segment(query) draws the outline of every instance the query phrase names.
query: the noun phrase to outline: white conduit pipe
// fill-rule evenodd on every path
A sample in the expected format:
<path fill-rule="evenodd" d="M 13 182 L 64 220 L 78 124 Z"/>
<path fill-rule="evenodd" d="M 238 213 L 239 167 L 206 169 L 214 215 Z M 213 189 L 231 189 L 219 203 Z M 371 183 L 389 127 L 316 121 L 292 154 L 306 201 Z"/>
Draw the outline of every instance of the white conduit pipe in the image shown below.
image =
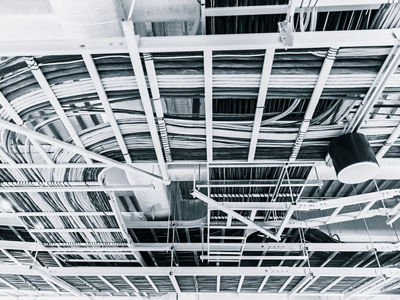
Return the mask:
<path fill-rule="evenodd" d="M 164 180 L 157 176 L 151 173 L 121 162 L 114 160 L 102 155 L 96 153 L 65 142 L 50 138 L 45 135 L 39 133 L 19 126 L 12 123 L 4 120 L 0 120 L 0 126 L 6 129 L 32 138 L 39 141 L 50 144 L 68 151 L 89 157 L 94 160 L 96 160 L 123 170 L 133 173 L 147 176 L 151 178 L 164 184 L 169 184 L 171 181 Z"/>
<path fill-rule="evenodd" d="M 160 169 L 161 175 L 164 181 L 168 181 L 168 174 L 165 163 L 164 155 L 162 151 L 162 147 L 160 141 L 156 124 L 154 119 L 154 115 L 150 97 L 148 92 L 146 79 L 144 73 L 142 64 L 139 52 L 136 38 L 134 32 L 133 23 L 125 21 L 122 24 L 123 30 L 128 48 L 132 66 L 134 71 L 136 80 L 138 84 L 138 88 L 149 128 L 154 148 L 156 154 Z"/>
<path fill-rule="evenodd" d="M 151 54 L 144 53 L 143 55 L 148 79 L 150 86 L 152 97 L 154 109 L 156 113 L 158 126 L 160 131 L 161 139 L 166 160 L 167 163 L 172 162 L 171 152 L 170 149 L 167 132 L 161 101 L 160 97 L 156 72 L 153 60 Z"/>
<path fill-rule="evenodd" d="M 28 127 L 25 123 L 2 93 L 0 91 L 0 104 L 6 111 L 10 116 L 14 122 L 18 125 Z M 54 163 L 51 159 L 48 154 L 36 140 L 31 139 L 27 137 L 32 144 L 36 149 L 43 159 L 50 165 L 54 165 Z"/>
<path fill-rule="evenodd" d="M 291 162 L 295 161 L 299 153 L 304 140 L 306 134 L 308 130 L 313 116 L 316 109 L 324 88 L 329 76 L 329 74 L 333 66 L 338 50 L 337 48 L 330 48 L 327 54 L 318 77 L 318 79 L 309 102 L 305 115 L 300 127 L 299 132 L 294 145 L 289 161 Z"/>

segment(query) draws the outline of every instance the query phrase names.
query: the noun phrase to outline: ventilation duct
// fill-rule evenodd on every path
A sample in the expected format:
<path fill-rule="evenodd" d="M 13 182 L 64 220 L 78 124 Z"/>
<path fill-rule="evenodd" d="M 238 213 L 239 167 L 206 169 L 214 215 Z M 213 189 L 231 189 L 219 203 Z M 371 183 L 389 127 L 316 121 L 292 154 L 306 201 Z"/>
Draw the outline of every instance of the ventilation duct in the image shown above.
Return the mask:
<path fill-rule="evenodd" d="M 134 191 L 139 207 L 139 212 L 142 212 L 151 219 L 166 219 L 170 214 L 170 205 L 171 193 L 175 196 L 179 196 L 175 191 L 161 183 L 152 180 L 145 177 L 135 176 L 117 168 L 111 167 L 103 170 L 99 177 L 100 184 L 113 185 L 145 185 L 150 184 L 154 185 L 154 190 L 138 191 Z"/>
<path fill-rule="evenodd" d="M 366 137 L 362 134 L 358 133 L 348 133 L 332 140 L 329 146 L 329 154 L 331 158 L 339 181 L 346 184 L 354 184 L 361 183 L 374 178 L 379 171 L 379 165 L 371 148 Z"/>

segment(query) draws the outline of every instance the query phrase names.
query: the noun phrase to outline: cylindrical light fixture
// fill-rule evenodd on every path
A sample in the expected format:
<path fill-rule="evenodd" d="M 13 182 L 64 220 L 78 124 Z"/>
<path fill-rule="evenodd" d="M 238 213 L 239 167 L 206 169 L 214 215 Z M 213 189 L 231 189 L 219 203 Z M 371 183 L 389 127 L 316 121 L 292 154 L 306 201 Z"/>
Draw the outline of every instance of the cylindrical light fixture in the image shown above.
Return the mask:
<path fill-rule="evenodd" d="M 329 154 L 331 158 L 339 181 L 346 184 L 352 184 L 361 183 L 374 178 L 379 171 L 379 165 L 365 135 L 354 132 L 355 133 L 350 133 L 334 138 L 329 145 Z"/>

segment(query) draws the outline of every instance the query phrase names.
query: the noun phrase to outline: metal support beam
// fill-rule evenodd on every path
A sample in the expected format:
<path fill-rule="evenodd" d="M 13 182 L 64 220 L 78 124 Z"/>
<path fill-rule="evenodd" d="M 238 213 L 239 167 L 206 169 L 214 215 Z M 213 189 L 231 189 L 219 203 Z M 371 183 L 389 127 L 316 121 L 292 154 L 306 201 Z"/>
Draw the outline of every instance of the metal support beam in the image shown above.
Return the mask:
<path fill-rule="evenodd" d="M 289 295 L 292 295 L 296 293 L 308 283 L 312 278 L 312 276 L 306 276 L 293 288 L 292 289 L 289 293 Z"/>
<path fill-rule="evenodd" d="M 11 118 L 17 125 L 22 126 L 29 128 L 25 123 L 2 93 L 0 91 L 0 104 L 5 110 L 8 113 Z M 27 137 L 32 144 L 47 164 L 51 166 L 55 164 L 54 163 L 52 159 L 50 158 L 48 154 L 43 148 L 36 140 L 32 139 L 29 136 Z"/>
<path fill-rule="evenodd" d="M 121 276 L 126 283 L 134 290 L 134 292 L 138 294 L 140 292 L 138 288 L 131 282 L 132 281 L 128 279 L 127 276 L 123 275 Z"/>
<path fill-rule="evenodd" d="M 215 7 L 206 8 L 205 13 L 206 17 L 231 16 L 246 16 L 283 14 L 287 13 L 288 5 L 282 4 L 284 5 L 261 5 L 239 6 Z M 365 10 L 378 9 L 383 4 L 388 2 L 384 0 L 380 0 L 366 1 L 365 0 L 347 1 L 324 0 L 315 2 L 310 8 L 315 8 L 317 12 L 351 11 L 358 10 Z M 302 0 L 294 0 L 292 5 L 295 7 L 295 12 L 298 13 L 307 8 L 306 4 L 302 5 Z"/>
<path fill-rule="evenodd" d="M 128 49 L 129 54 L 133 68 L 141 99 L 144 111 L 146 116 L 149 129 L 162 177 L 166 181 L 168 181 L 168 175 L 165 163 L 165 160 L 155 120 L 151 101 L 148 90 L 145 76 L 139 52 L 138 44 L 134 32 L 133 23 L 128 21 L 123 21 L 122 26 Z"/>
<path fill-rule="evenodd" d="M 394 45 L 386 58 L 375 79 L 364 98 L 359 108 L 345 130 L 346 133 L 356 131 L 363 125 L 363 121 L 369 117 L 369 113 L 374 106 L 376 102 L 380 97 L 388 81 L 397 69 L 400 62 L 400 40 L 396 34 L 396 41 Z"/>
<path fill-rule="evenodd" d="M 122 235 L 127 242 L 129 248 L 132 249 L 132 252 L 137 261 L 143 266 L 147 265 L 145 261 L 140 252 L 136 250 L 136 247 L 134 242 L 129 233 L 123 217 L 122 217 L 121 213 L 116 197 L 114 193 L 109 193 L 110 200 L 109 202 L 118 225 L 121 230 Z"/>
<path fill-rule="evenodd" d="M 253 162 L 254 161 L 257 144 L 260 130 L 262 121 L 262 118 L 264 110 L 269 82 L 275 52 L 273 48 L 265 51 L 265 55 L 264 60 L 260 84 L 257 101 L 256 109 L 251 138 L 249 151 L 248 156 L 248 162 Z"/>
<path fill-rule="evenodd" d="M 237 289 L 237 291 L 235 292 L 240 293 L 241 291 L 241 290 L 245 277 L 243 274 L 240 278 L 239 283 Z"/>
<path fill-rule="evenodd" d="M 395 128 L 391 134 L 387 139 L 384 144 L 378 151 L 376 155 L 376 158 L 380 161 L 389 150 L 393 144 L 394 143 L 396 142 L 400 135 L 400 122 L 396 128 Z"/>
<path fill-rule="evenodd" d="M 109 281 L 103 276 L 99 275 L 98 277 L 108 286 L 113 290 L 118 293 L 120 292 L 119 289 L 118 289 Z"/>
<path fill-rule="evenodd" d="M 396 39 L 393 34 L 399 35 L 400 29 L 359 30 L 349 31 L 293 32 L 294 39 L 294 43 L 292 47 L 284 46 L 281 41 L 279 33 L 247 34 L 207 35 L 157 37 L 136 37 L 139 41 L 139 52 L 146 53 L 201 51 L 210 50 L 214 51 L 227 50 L 285 49 L 285 47 L 294 49 L 303 48 L 346 47 L 352 47 L 391 46 L 396 44 Z M 84 41 L 76 39 L 68 39 L 33 41 L 10 41 L 0 42 L 0 56 L 21 56 L 70 55 L 81 55 L 83 45 L 86 53 L 94 54 L 127 53 L 128 49 L 125 39 L 120 37 L 89 39 Z"/>
<path fill-rule="evenodd" d="M 10 130 L 23 135 L 28 136 L 36 140 L 51 144 L 51 145 L 82 155 L 106 164 L 124 170 L 128 172 L 138 173 L 142 175 L 148 176 L 153 179 L 161 182 L 167 185 L 169 182 L 162 179 L 158 176 L 151 173 L 124 163 L 114 160 L 102 155 L 68 143 L 55 139 L 48 137 L 47 136 L 29 129 L 21 127 L 10 122 L 4 120 L 0 120 L 0 127 Z"/>
<path fill-rule="evenodd" d="M 172 284 L 173 285 L 175 290 L 177 293 L 181 293 L 181 290 L 177 281 L 174 275 L 172 274 L 170 275 L 169 276 L 170 280 Z"/>
<path fill-rule="evenodd" d="M 315 86 L 306 110 L 304 118 L 300 126 L 298 135 L 295 142 L 292 152 L 289 158 L 290 163 L 291 162 L 295 161 L 297 157 L 309 127 L 316 108 L 328 78 L 338 52 L 338 48 L 331 47 L 327 52 L 325 59 L 320 71 L 317 82 Z"/>
<path fill-rule="evenodd" d="M 123 155 L 127 163 L 132 163 L 132 160 L 129 154 L 129 151 L 127 147 L 120 129 L 114 114 L 107 95 L 105 90 L 93 59 L 91 55 L 87 53 L 83 53 L 82 56 L 83 59 L 90 76 L 99 98 L 105 111 L 108 120 L 113 131 L 115 137 Z"/>
<path fill-rule="evenodd" d="M 159 89 L 156 72 L 153 60 L 151 54 L 144 54 L 144 59 L 146 70 L 147 75 L 151 91 L 152 97 L 152 101 L 157 118 L 158 127 L 160 132 L 162 144 L 167 164 L 168 163 L 172 162 L 171 152 L 170 149 L 164 116 Z"/>
<path fill-rule="evenodd" d="M 269 275 L 265 276 L 257 291 L 257 293 L 261 293 L 263 291 L 264 287 L 266 284 L 269 278 Z"/>
<path fill-rule="evenodd" d="M 278 240 L 272 232 L 265 229 L 246 218 L 232 210 L 223 206 L 214 200 L 196 190 L 194 190 L 191 194 L 195 197 L 205 202 L 211 206 L 216 208 L 224 212 L 229 215 L 231 215 L 235 218 L 249 226 L 249 227 L 257 230 L 266 235 L 266 236 L 275 240 Z"/>
<path fill-rule="evenodd" d="M 379 252 L 383 252 L 387 253 L 400 251 L 400 243 L 315 243 L 280 243 L 269 242 L 265 243 L 247 243 L 244 247 L 244 251 L 258 252 L 265 250 L 268 252 L 301 252 L 306 246 L 309 251 L 316 252 L 369 252 L 375 249 Z M 24 242 L 0 240 L 0 249 L 30 251 L 51 251 L 57 254 L 71 254 L 120 253 L 128 254 L 131 250 L 125 244 L 117 246 L 115 245 L 109 245 L 102 243 L 95 245 L 91 243 L 74 244 L 70 244 L 65 248 L 59 247 L 63 244 L 58 244 L 54 245 L 50 244 L 45 246 L 32 242 Z M 163 252 L 167 251 L 173 247 L 176 252 L 200 252 L 205 246 L 201 243 L 167 243 L 163 244 L 155 243 L 135 243 L 137 251 L 150 251 Z M 220 243 L 216 242 L 211 245 L 217 251 L 236 251 L 243 245 L 235 243 Z"/>
<path fill-rule="evenodd" d="M 27 58 L 25 60 L 29 68 L 43 91 L 47 98 L 50 103 L 54 109 L 57 115 L 68 132 L 73 141 L 75 145 L 81 148 L 85 148 L 80 138 L 62 107 L 60 103 L 47 80 L 33 57 Z M 91 164 L 92 162 L 89 156 L 83 153 L 81 155 L 83 156 L 87 163 Z"/>
<path fill-rule="evenodd" d="M 317 276 L 313 276 L 308 282 L 299 289 L 298 290 L 302 291 L 306 291 L 313 283 L 317 281 L 319 277 Z M 333 252 L 324 262 L 320 267 L 325 267 L 339 252 L 335 251 L 337 252 Z"/>
<path fill-rule="evenodd" d="M 154 185 L 126 185 L 104 186 L 87 186 L 84 185 L 80 186 L 49 186 L 37 187 L 33 186 L 29 187 L 29 186 L 4 187 L 0 187 L 0 193 L 11 193 L 28 192 L 32 193 L 49 192 L 55 192 L 53 193 L 62 192 L 109 192 L 113 191 L 116 192 L 141 190 L 145 190 L 154 189 Z"/>
<path fill-rule="evenodd" d="M 279 184 L 279 180 L 250 180 L 252 181 L 246 180 L 210 180 L 212 181 L 200 182 L 196 182 L 196 187 L 200 188 L 221 187 L 263 187 L 273 187 Z M 295 179 L 291 180 L 283 180 L 280 184 L 281 187 L 290 187 L 317 186 L 321 186 L 324 182 L 317 180 L 310 180 Z"/>
<path fill-rule="evenodd" d="M 265 276 L 266 274 L 272 276 L 288 276 L 288 274 L 296 276 L 305 276 L 312 273 L 314 276 L 333 277 L 337 277 L 341 276 L 348 277 L 376 277 L 382 274 L 390 278 L 400 278 L 400 268 L 394 267 L 385 267 L 379 268 L 371 267 L 367 268 L 361 267 L 284 267 L 171 267 L 142 267 L 138 268 L 126 267 L 85 267 L 70 267 L 66 268 L 56 267 L 50 267 L 46 268 L 46 272 L 52 276 L 143 276 L 148 279 L 151 276 L 162 276 L 169 277 L 171 270 L 175 276 L 209 276 L 215 278 L 216 275 L 227 276 Z M 37 275 L 36 271 L 26 266 L 2 264 L 0 270 L 0 274 Z"/>
<path fill-rule="evenodd" d="M 292 204 L 289 208 L 285 214 L 285 215 L 277 232 L 276 233 L 276 237 L 279 241 L 282 233 L 286 227 L 287 224 L 291 218 L 295 210 L 295 204 Z"/>
<path fill-rule="evenodd" d="M 158 293 L 160 292 L 158 288 L 154 283 L 152 279 L 151 279 L 149 275 L 145 275 L 145 277 L 155 291 Z"/>
<path fill-rule="evenodd" d="M 206 127 L 206 138 L 207 160 L 209 163 L 213 161 L 213 78 L 212 69 L 213 71 L 212 63 L 213 65 L 212 58 L 212 51 L 208 50 L 204 52 L 204 57 L 203 61 L 204 65 L 204 95 Z"/>
<path fill-rule="evenodd" d="M 61 287 L 76 296 L 81 297 L 86 297 L 84 298 L 88 297 L 82 293 L 76 288 L 72 286 L 64 281 L 56 277 L 58 275 L 52 275 L 47 272 L 44 268 L 33 265 L 28 267 L 30 271 L 31 269 L 34 275 L 38 275 L 42 277 L 45 282 L 49 281 Z M 16 267 L 26 268 L 26 266 L 24 265 L 17 259 L 6 250 L 2 249 L 1 251 L 12 261 L 17 265 L 14 266 L 10 265 L 10 266 L 15 268 Z M 15 274 L 12 272 L 10 272 L 10 274 Z M 62 269 L 64 268 L 59 268 Z"/>
<path fill-rule="evenodd" d="M 353 289 L 349 292 L 345 294 L 346 299 L 350 299 L 355 296 L 358 296 L 366 290 L 380 283 L 384 280 L 385 280 L 385 277 L 381 276 L 379 276 L 377 277 L 367 281 L 366 283 L 362 284 L 356 288 Z"/>

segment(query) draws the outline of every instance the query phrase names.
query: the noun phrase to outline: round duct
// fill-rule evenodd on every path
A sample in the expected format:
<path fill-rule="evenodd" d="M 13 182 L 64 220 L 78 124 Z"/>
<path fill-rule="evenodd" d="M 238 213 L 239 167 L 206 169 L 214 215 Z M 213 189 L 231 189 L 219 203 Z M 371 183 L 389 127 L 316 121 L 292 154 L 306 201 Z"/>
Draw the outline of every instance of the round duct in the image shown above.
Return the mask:
<path fill-rule="evenodd" d="M 333 139 L 329 146 L 329 154 L 331 158 L 339 181 L 346 184 L 354 184 L 364 182 L 375 177 L 379 170 L 379 165 L 365 135 L 358 133 L 349 133 Z"/>

